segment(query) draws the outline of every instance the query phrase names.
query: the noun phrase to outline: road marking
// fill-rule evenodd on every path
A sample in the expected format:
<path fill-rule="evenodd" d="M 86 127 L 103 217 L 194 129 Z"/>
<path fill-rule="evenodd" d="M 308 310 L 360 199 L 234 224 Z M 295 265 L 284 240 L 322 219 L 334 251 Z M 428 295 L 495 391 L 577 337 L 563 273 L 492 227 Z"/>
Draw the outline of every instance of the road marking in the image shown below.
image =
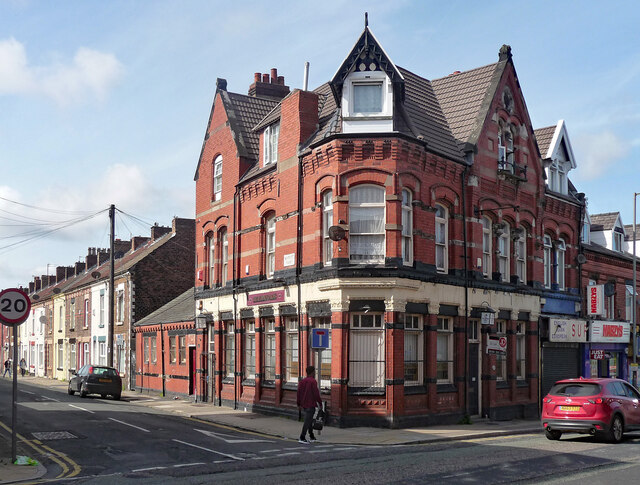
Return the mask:
<path fill-rule="evenodd" d="M 185 467 L 194 466 L 205 465 L 205 463 L 203 462 L 197 462 L 197 463 L 179 464 L 173 465 L 174 468 L 178 468 Z"/>
<path fill-rule="evenodd" d="M 132 472 L 136 473 L 140 472 L 158 470 L 162 470 L 168 468 L 166 467 L 148 467 L 150 468 L 136 469 L 132 470 Z"/>
<path fill-rule="evenodd" d="M 321 449 L 319 450 L 310 450 L 309 453 L 323 453 L 332 451 L 334 450 L 328 449 Z"/>
<path fill-rule="evenodd" d="M 130 427 L 149 433 L 150 431 L 146 429 L 121 421 L 117 419 L 113 418 L 110 417 L 109 419 L 111 420 Z"/>
<path fill-rule="evenodd" d="M 225 456 L 234 460 L 240 461 L 244 461 L 244 458 L 234 456 L 234 455 L 224 453 L 197 445 L 179 440 L 175 439 L 172 441 L 176 442 L 189 446 L 206 451 L 224 456 Z"/>
<path fill-rule="evenodd" d="M 24 390 L 20 390 L 21 392 L 33 395 L 37 394 L 36 393 Z"/>
<path fill-rule="evenodd" d="M 268 450 L 264 450 L 259 452 L 260 453 L 268 453 L 279 452 L 283 450 L 281 449 L 272 449 Z"/>
<path fill-rule="evenodd" d="M 228 463 L 233 462 L 233 460 L 220 460 L 212 462 L 213 464 Z"/>
<path fill-rule="evenodd" d="M 44 399 L 56 402 L 60 402 L 59 400 L 45 396 L 46 395 L 42 395 L 39 397 L 42 397 Z"/>
<path fill-rule="evenodd" d="M 238 438 L 232 435 L 194 428 L 194 430 L 204 434 L 210 437 L 216 438 L 228 443 L 249 443 L 266 442 L 271 443 L 274 441 L 255 439 L 246 439 Z"/>
<path fill-rule="evenodd" d="M 94 411 L 89 410 L 72 404 L 67 404 L 71 407 L 87 412 L 94 414 Z"/>
<path fill-rule="evenodd" d="M 354 450 L 358 448 L 354 447 L 344 447 L 342 448 L 333 448 L 333 451 L 341 451 Z"/>
<path fill-rule="evenodd" d="M 201 423 L 210 426 L 224 429 L 236 432 L 238 432 L 238 429 L 225 425 L 219 423 L 215 423 L 197 418 L 187 416 L 185 419 L 187 419 Z M 286 438 L 274 436 L 265 433 L 261 433 L 253 431 L 242 430 L 241 433 L 251 435 L 258 436 L 271 439 L 285 440 Z"/>
<path fill-rule="evenodd" d="M 278 455 L 276 455 L 276 457 L 280 457 L 296 455 L 300 455 L 302 453 L 298 452 L 291 452 L 287 453 L 283 453 Z"/>

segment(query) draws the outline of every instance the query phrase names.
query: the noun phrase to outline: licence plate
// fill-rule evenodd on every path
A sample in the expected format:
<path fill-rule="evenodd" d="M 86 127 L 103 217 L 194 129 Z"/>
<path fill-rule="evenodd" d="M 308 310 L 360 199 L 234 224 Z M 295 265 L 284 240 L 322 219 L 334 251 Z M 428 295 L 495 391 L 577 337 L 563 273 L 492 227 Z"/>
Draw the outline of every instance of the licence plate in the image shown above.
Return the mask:
<path fill-rule="evenodd" d="M 580 410 L 580 406 L 560 406 L 560 410 L 563 411 L 578 411 Z"/>
<path fill-rule="evenodd" d="M 100 377 L 99 382 L 109 382 L 109 383 L 113 381 L 110 379 L 101 378 Z"/>

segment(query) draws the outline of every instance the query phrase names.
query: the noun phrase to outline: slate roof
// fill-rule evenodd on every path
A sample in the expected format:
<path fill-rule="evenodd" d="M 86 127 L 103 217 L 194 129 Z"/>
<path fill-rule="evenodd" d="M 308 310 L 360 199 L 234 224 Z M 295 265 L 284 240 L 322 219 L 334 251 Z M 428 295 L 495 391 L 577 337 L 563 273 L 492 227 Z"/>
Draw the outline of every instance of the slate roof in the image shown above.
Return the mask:
<path fill-rule="evenodd" d="M 604 231 L 611 230 L 615 227 L 615 223 L 619 216 L 619 212 L 608 212 L 610 213 L 594 214 L 590 214 L 591 224 L 591 231 Z"/>
<path fill-rule="evenodd" d="M 488 108 L 488 104 L 493 97 L 495 89 L 489 89 L 499 81 L 505 62 L 499 62 L 441 78 L 432 80 L 433 89 L 453 135 L 460 144 L 475 143 L 478 129 L 483 125 Z"/>
<path fill-rule="evenodd" d="M 584 251 L 590 251 L 602 254 L 608 256 L 620 259 L 629 261 L 633 262 L 633 256 L 629 254 L 624 252 L 614 251 L 596 243 L 593 242 L 589 243 L 583 243 Z"/>
<path fill-rule="evenodd" d="M 258 160 L 259 152 L 259 132 L 253 131 L 253 127 L 257 125 L 278 103 L 277 101 L 229 92 L 228 97 L 229 103 L 225 102 L 225 108 L 230 118 L 235 118 L 235 120 L 230 120 L 231 128 L 236 139 L 236 143 L 240 143 L 244 148 L 245 154 L 240 150 L 241 155 L 253 160 Z"/>
<path fill-rule="evenodd" d="M 536 138 L 541 155 L 543 158 L 547 158 L 547 154 L 557 126 L 550 126 L 534 130 L 534 134 Z"/>
<path fill-rule="evenodd" d="M 625 235 L 626 233 L 625 240 L 630 241 L 634 240 L 633 239 L 633 224 L 628 224 L 630 225 L 624 225 Z M 636 224 L 636 240 L 640 240 L 640 225 Z"/>
<path fill-rule="evenodd" d="M 195 289 L 193 287 L 140 320 L 134 323 L 135 327 L 168 323 L 186 322 L 195 320 L 195 300 L 194 293 Z"/>

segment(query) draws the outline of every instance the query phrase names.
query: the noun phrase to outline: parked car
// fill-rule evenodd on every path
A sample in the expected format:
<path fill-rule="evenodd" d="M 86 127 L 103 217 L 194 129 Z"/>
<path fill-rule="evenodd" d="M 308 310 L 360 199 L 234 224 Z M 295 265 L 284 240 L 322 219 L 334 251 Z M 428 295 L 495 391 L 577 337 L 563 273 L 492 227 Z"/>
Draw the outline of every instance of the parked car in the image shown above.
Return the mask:
<path fill-rule="evenodd" d="M 89 394 L 100 394 L 102 398 L 106 398 L 107 395 L 111 395 L 115 400 L 119 400 L 121 396 L 122 386 L 122 382 L 118 372 L 115 368 L 106 366 L 94 365 L 85 365 L 73 374 L 69 382 L 68 391 L 68 395 L 74 395 L 75 392 L 79 392 L 81 397 L 85 397 Z"/>
<path fill-rule="evenodd" d="M 640 392 L 626 381 L 612 378 L 579 378 L 557 381 L 543 400 L 542 411 L 542 422 L 547 439 L 558 440 L 564 432 L 598 435 L 604 437 L 613 442 L 621 442 L 624 432 L 640 429 Z"/>

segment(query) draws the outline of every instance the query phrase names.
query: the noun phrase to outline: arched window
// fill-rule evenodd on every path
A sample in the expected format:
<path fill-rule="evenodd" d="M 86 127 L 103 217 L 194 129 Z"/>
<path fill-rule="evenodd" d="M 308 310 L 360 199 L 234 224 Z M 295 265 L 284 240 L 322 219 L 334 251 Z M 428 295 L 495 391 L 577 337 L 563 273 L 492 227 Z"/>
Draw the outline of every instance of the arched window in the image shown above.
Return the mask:
<path fill-rule="evenodd" d="M 492 258 L 491 254 L 492 248 L 492 224 L 491 220 L 487 217 L 483 217 L 482 221 L 483 227 L 483 254 L 482 267 L 483 275 L 487 277 L 491 277 L 492 267 Z"/>
<path fill-rule="evenodd" d="M 410 191 L 405 188 L 402 192 L 402 251 L 403 263 L 407 265 L 413 264 L 413 222 L 412 199 L 412 195 Z"/>
<path fill-rule="evenodd" d="M 516 261 L 516 274 L 518 278 L 520 283 L 526 283 L 526 229 L 522 226 L 516 233 L 514 240 L 514 249 Z"/>
<path fill-rule="evenodd" d="M 216 201 L 221 200 L 222 182 L 222 156 L 218 155 L 214 161 L 213 184 L 213 200 Z"/>
<path fill-rule="evenodd" d="M 385 189 L 379 186 L 365 185 L 352 188 L 349 193 L 349 227 L 350 261 L 356 263 L 383 263 L 385 256 Z"/>
<path fill-rule="evenodd" d="M 503 123 L 501 122 L 498 135 L 498 170 L 507 171 L 513 174 L 514 170 L 515 159 L 514 150 L 514 137 L 512 132 L 510 126 L 501 124 Z"/>
<path fill-rule="evenodd" d="M 212 231 L 206 235 L 205 241 L 206 251 L 207 277 L 206 283 L 210 288 L 214 285 L 216 281 L 215 274 L 215 242 Z"/>
<path fill-rule="evenodd" d="M 275 213 L 271 212 L 264 218 L 265 238 L 265 254 L 266 252 L 264 273 L 267 278 L 272 278 L 275 270 Z"/>
<path fill-rule="evenodd" d="M 558 286 L 558 289 L 565 289 L 565 256 L 566 246 L 564 240 L 560 239 L 556 245 L 556 282 Z"/>
<path fill-rule="evenodd" d="M 323 244 L 322 248 L 324 265 L 331 265 L 333 256 L 333 242 L 329 237 L 329 229 L 333 224 L 333 195 L 331 190 L 327 190 L 322 195 L 322 216 Z"/>
<path fill-rule="evenodd" d="M 219 241 L 221 256 L 221 263 L 220 282 L 221 286 L 225 286 L 227 282 L 228 278 L 228 255 L 229 247 L 227 233 L 227 228 L 222 228 L 219 232 Z"/>
<path fill-rule="evenodd" d="M 436 269 L 440 272 L 448 272 L 448 213 L 446 208 L 440 204 L 436 204 L 435 221 L 435 233 L 436 238 L 435 242 L 436 246 L 436 259 L 435 257 Z"/>
<path fill-rule="evenodd" d="M 552 278 L 551 264 L 552 260 L 552 245 L 550 236 L 544 235 L 543 241 L 544 247 L 544 284 L 545 288 L 551 288 Z"/>
<path fill-rule="evenodd" d="M 497 250 L 498 266 L 498 270 L 501 275 L 501 281 L 507 282 L 510 281 L 510 257 L 509 259 L 510 251 L 510 226 L 504 221 L 503 227 L 500 231 L 498 237 L 498 246 Z"/>

